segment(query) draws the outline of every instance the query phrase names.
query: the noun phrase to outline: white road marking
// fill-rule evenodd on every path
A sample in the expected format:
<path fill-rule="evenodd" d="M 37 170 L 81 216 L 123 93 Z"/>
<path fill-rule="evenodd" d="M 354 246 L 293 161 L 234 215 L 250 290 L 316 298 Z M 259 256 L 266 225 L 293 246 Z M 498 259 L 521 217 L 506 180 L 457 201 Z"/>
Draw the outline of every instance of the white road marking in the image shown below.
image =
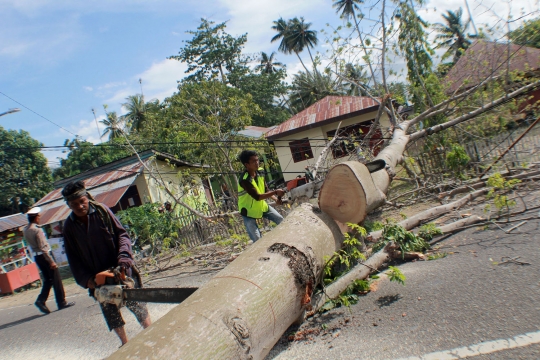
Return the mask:
<path fill-rule="evenodd" d="M 540 343 L 540 331 L 532 332 L 506 339 L 502 339 L 484 342 L 468 346 L 469 347 L 462 347 L 444 351 L 435 352 L 416 357 L 411 357 L 400 359 L 398 360 L 447 360 L 462 359 L 487 354 L 510 349 L 518 348 Z"/>

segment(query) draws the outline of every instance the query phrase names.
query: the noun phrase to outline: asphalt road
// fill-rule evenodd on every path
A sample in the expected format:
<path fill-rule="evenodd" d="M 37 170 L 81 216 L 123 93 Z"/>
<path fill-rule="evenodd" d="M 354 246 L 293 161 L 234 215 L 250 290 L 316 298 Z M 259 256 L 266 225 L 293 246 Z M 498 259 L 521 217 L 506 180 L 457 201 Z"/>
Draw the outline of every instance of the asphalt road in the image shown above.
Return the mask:
<path fill-rule="evenodd" d="M 378 290 L 360 298 L 360 302 L 349 309 L 336 309 L 308 321 L 299 329 L 291 328 L 269 354 L 268 359 L 398 359 L 402 358 L 453 359 L 449 351 L 459 352 L 490 348 L 490 353 L 473 357 L 479 359 L 540 359 L 540 262 L 540 245 L 539 222 L 531 220 L 510 235 L 500 230 L 481 230 L 474 228 L 464 231 L 440 243 L 440 250 L 450 253 L 447 257 L 437 260 L 408 263 L 399 266 L 407 277 L 406 287 L 383 279 L 378 282 Z M 0 299 L 0 359 L 100 359 L 108 356 L 118 348 L 119 342 L 114 333 L 108 332 L 97 304 L 84 293 L 69 291 L 70 299 L 77 302 L 75 307 L 42 316 L 32 304 L 37 294 L 36 290 L 21 294 L 9 299 Z M 202 277 L 180 279 L 174 276 L 157 279 L 151 286 L 197 285 L 213 274 L 207 274 Z M 133 315 L 124 309 L 128 335 L 132 337 L 141 331 Z M 166 314 L 174 305 L 153 304 L 148 307 L 154 320 Z M 500 264 L 502 257 L 518 257 L 531 265 Z M 307 335 L 305 339 L 291 342 L 287 337 L 294 331 Z M 47 304 L 54 310 L 54 300 Z M 508 350 L 509 343 L 518 346 Z"/>
<path fill-rule="evenodd" d="M 502 230 L 481 230 L 474 228 L 462 232 L 440 243 L 441 251 L 453 253 L 442 259 L 409 263 L 399 266 L 407 278 L 405 286 L 382 279 L 378 286 L 378 290 L 360 298 L 359 302 L 348 309 L 335 309 L 303 324 L 299 329 L 291 328 L 274 348 L 266 359 L 398 359 L 403 358 L 456 359 L 448 354 L 449 350 L 501 339 L 494 344 L 504 349 L 473 357 L 477 359 L 540 359 L 540 241 L 539 224 L 535 219 L 506 235 Z M 505 340 L 531 332 L 535 333 L 536 344 L 504 350 Z M 519 257 L 519 261 L 530 263 L 530 265 L 519 265 L 515 263 L 500 264 L 503 257 Z M 306 339 L 291 342 L 286 338 L 295 331 L 308 335 Z"/>
<path fill-rule="evenodd" d="M 52 290 L 47 305 L 52 312 L 47 315 L 42 314 L 33 304 L 40 291 L 34 290 L 21 293 L 9 298 L 0 298 L 0 359 L 14 360 L 27 359 L 104 359 L 118 349 L 120 342 L 114 332 L 109 332 L 97 302 L 88 296 L 84 290 L 73 284 L 65 287 L 68 301 L 75 301 L 77 305 L 57 312 Z M 147 287 L 199 286 L 211 277 L 213 273 L 207 273 L 196 276 L 161 276 L 149 283 Z M 125 328 L 130 339 L 142 331 L 133 314 L 126 308 L 121 309 L 126 324 Z M 153 322 L 161 317 L 174 307 L 174 304 L 147 304 Z"/>

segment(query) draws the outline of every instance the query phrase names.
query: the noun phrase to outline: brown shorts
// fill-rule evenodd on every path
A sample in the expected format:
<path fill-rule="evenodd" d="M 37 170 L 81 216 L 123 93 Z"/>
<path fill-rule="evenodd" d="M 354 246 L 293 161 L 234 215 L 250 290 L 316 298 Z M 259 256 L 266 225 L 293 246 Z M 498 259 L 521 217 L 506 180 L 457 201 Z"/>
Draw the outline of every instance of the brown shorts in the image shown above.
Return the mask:
<path fill-rule="evenodd" d="M 115 305 L 111 304 L 100 304 L 102 312 L 110 331 L 117 328 L 121 327 L 125 325 L 122 315 L 119 308 Z M 141 302 L 127 301 L 126 306 L 136 317 L 139 323 L 142 323 L 148 316 L 148 312 L 147 308 L 146 303 Z M 138 282 L 135 278 L 135 288 L 140 288 L 140 284 Z"/>

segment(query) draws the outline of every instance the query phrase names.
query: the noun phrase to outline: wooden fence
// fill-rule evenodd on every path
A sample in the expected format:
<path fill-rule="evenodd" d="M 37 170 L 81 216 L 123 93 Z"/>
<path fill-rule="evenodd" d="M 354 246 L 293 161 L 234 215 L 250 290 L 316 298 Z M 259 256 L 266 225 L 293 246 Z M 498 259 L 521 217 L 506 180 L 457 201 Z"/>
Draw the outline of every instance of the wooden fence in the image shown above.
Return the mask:
<path fill-rule="evenodd" d="M 491 138 L 487 138 L 477 139 L 460 144 L 463 147 L 470 158 L 468 169 L 480 173 L 482 169 L 489 165 L 513 143 L 526 129 L 526 127 L 520 127 L 515 130 L 503 133 Z M 415 160 L 417 167 L 423 175 L 445 172 L 449 171 L 446 160 L 447 154 L 452 149 L 443 147 L 426 150 L 423 143 L 419 142 L 408 147 L 407 151 L 407 155 Z M 519 166 L 526 163 L 540 162 L 540 126 L 537 126 L 524 136 L 515 146 L 511 151 L 507 153 L 501 161 L 499 165 Z"/>
<path fill-rule="evenodd" d="M 248 236 L 241 215 L 237 214 L 232 216 L 209 221 L 191 214 L 177 218 L 181 227 L 178 233 L 178 240 L 189 247 L 194 247 L 200 245 L 212 243 L 221 240 L 229 239 L 233 234 Z M 263 231 L 270 230 L 270 222 L 264 218 L 258 221 L 259 228 Z M 287 209 L 284 207 L 277 207 L 276 210 L 285 217 L 287 214 Z M 213 215 L 213 209 L 205 211 L 207 215 Z"/>

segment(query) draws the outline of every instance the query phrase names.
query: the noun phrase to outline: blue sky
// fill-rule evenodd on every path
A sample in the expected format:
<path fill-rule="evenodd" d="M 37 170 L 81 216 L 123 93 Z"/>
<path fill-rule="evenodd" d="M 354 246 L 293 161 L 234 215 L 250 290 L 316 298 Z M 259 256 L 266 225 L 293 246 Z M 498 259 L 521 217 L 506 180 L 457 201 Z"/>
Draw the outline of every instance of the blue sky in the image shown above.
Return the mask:
<path fill-rule="evenodd" d="M 76 134 L 93 142 L 100 142 L 91 109 L 95 108 L 99 120 L 104 118 L 103 104 L 108 104 L 109 109 L 122 113 L 121 104 L 127 96 L 141 92 L 138 78 L 142 79 L 142 86 L 146 99 L 157 98 L 161 100 L 176 91 L 176 81 L 184 76 L 185 65 L 165 58 L 177 53 L 185 40 L 191 37 L 184 31 L 197 29 L 201 16 L 216 21 L 229 21 L 227 31 L 234 35 L 248 32 L 247 53 L 277 51 L 277 43 L 271 44 L 270 40 L 274 33 L 270 28 L 274 19 L 303 16 L 318 30 L 324 28 L 326 23 L 340 24 L 330 0 L 179 0 L 175 1 L 157 0 L 88 0 L 84 1 L 66 0 L 1 0 L 0 7 L 2 18 L 0 26 L 0 91 L 71 132 L 68 133 L 0 94 L 0 112 L 16 107 L 21 108 L 21 112 L 0 117 L 0 126 L 9 129 L 24 129 L 46 145 L 59 145 Z M 456 0 L 433 0 L 424 17 L 433 22 L 440 21 L 440 13 L 444 8 L 456 9 L 465 3 Z M 278 60 L 286 63 L 291 74 L 301 68 L 296 57 L 278 54 Z M 46 151 L 52 167 L 61 152 Z M 529 6 L 527 2 L 514 0 L 512 7 Z M 485 14 L 485 7 L 475 6 L 472 11 Z M 508 8 L 506 4 L 494 2 L 502 10 Z"/>

